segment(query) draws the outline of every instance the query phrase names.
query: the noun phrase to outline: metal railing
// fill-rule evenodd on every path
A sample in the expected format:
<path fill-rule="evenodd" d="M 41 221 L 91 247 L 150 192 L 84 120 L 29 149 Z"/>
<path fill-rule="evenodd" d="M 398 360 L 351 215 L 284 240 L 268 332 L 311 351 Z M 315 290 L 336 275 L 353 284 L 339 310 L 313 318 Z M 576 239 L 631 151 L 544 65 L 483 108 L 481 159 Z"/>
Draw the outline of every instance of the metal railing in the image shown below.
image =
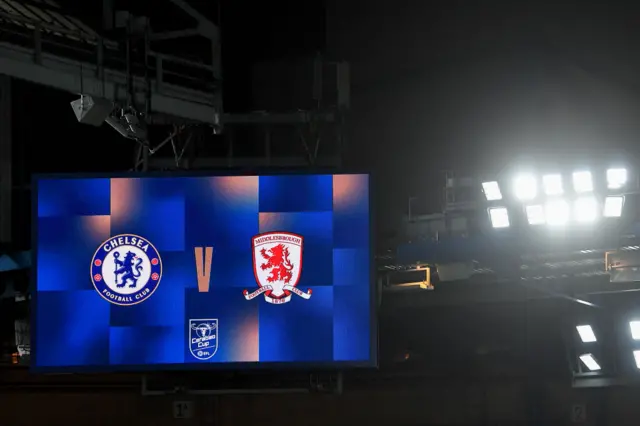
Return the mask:
<path fill-rule="evenodd" d="M 101 78 L 106 75 L 105 71 L 125 72 L 127 68 L 124 50 L 118 42 L 104 38 L 93 32 L 79 30 L 71 30 L 51 23 L 43 22 L 0 11 L 0 40 L 25 48 L 33 49 L 33 63 L 40 63 L 44 54 L 54 55 L 87 63 L 95 70 L 96 76 Z M 166 86 L 176 89 L 201 92 L 199 98 L 208 99 L 212 105 L 215 101 L 214 91 L 218 83 L 214 78 L 214 65 L 194 61 L 177 56 L 148 50 L 146 56 L 131 64 L 130 70 L 133 76 L 139 78 L 147 77 L 151 82 L 151 88 L 159 92 Z"/>

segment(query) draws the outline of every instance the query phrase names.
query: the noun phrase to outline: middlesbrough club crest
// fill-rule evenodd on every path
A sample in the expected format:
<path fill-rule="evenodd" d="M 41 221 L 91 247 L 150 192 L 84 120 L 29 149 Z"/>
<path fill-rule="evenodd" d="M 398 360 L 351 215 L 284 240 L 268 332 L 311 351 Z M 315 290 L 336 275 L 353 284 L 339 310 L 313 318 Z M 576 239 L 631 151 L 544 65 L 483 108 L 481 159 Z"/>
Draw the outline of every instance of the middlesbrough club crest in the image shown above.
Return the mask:
<path fill-rule="evenodd" d="M 134 305 L 142 302 L 149 298 L 157 288 L 162 276 L 162 263 L 159 253 L 149 241 L 137 235 L 129 234 L 123 234 L 112 237 L 101 244 L 93 256 L 91 267 L 91 279 L 96 290 L 104 299 L 114 304 L 125 306 Z"/>
<path fill-rule="evenodd" d="M 253 260 L 254 275 L 259 288 L 252 292 L 244 290 L 243 294 L 247 300 L 251 300 L 263 293 L 267 302 L 274 304 L 282 304 L 290 302 L 292 293 L 308 300 L 311 296 L 311 289 L 304 292 L 296 288 L 301 276 L 303 260 L 303 246 L 304 240 L 301 235 L 284 232 L 270 232 L 257 235 L 252 238 Z"/>

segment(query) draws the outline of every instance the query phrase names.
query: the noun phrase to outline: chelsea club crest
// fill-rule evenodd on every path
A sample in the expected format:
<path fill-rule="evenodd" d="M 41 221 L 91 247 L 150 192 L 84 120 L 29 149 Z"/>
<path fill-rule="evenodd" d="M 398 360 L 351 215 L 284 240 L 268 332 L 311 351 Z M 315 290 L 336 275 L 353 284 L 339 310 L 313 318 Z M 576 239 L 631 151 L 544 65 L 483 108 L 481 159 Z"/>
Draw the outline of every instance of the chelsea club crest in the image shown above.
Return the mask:
<path fill-rule="evenodd" d="M 91 279 L 96 290 L 104 299 L 113 304 L 124 306 L 134 305 L 142 302 L 149 298 L 157 288 L 160 282 L 162 274 L 162 263 L 159 253 L 151 243 L 141 236 L 130 234 L 122 234 L 110 238 L 102 243 L 95 253 L 91 263 Z"/>

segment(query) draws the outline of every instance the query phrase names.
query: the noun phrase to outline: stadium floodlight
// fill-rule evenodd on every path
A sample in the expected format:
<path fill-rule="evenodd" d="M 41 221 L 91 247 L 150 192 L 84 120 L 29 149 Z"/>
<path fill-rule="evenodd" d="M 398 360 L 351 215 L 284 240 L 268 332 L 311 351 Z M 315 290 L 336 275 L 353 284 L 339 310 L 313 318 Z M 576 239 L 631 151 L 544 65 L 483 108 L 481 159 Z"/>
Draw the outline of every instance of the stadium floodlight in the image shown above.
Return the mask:
<path fill-rule="evenodd" d="M 635 340 L 640 340 L 640 321 L 634 320 L 636 321 L 630 321 L 629 324 L 631 332 L 632 339 Z"/>
<path fill-rule="evenodd" d="M 592 343 L 597 341 L 595 334 L 591 326 L 589 325 L 578 325 L 580 326 L 576 326 L 577 331 L 583 343 Z"/>
<path fill-rule="evenodd" d="M 526 207 L 526 214 L 529 225 L 538 225 L 543 224 L 546 222 L 544 209 L 542 205 L 530 205 Z"/>
<path fill-rule="evenodd" d="M 636 365 L 637 368 L 640 369 L 640 350 L 634 350 L 633 353 L 634 358 Z"/>
<path fill-rule="evenodd" d="M 593 182 L 591 172 L 587 171 L 578 171 L 573 173 L 573 183 L 574 189 L 576 193 L 584 193 L 593 191 Z"/>
<path fill-rule="evenodd" d="M 544 191 L 546 195 L 562 195 L 563 191 L 562 175 L 558 174 L 551 174 L 549 175 L 544 175 L 542 179 L 543 181 L 543 185 Z"/>
<path fill-rule="evenodd" d="M 612 169 L 608 169 L 606 173 L 607 183 L 608 189 L 619 189 L 623 187 L 627 182 L 627 170 L 623 168 L 616 168 Z"/>
<path fill-rule="evenodd" d="M 521 200 L 525 201 L 534 199 L 537 195 L 537 183 L 536 178 L 532 175 L 521 175 L 516 178 L 514 182 L 514 189 L 516 197 Z"/>
<path fill-rule="evenodd" d="M 489 213 L 491 224 L 493 228 L 506 228 L 510 226 L 509 216 L 507 208 L 502 207 L 489 208 Z"/>
<path fill-rule="evenodd" d="M 580 355 L 580 359 L 587 368 L 591 371 L 598 371 L 602 369 L 593 355 L 589 353 L 590 354 L 584 354 Z"/>
<path fill-rule="evenodd" d="M 598 219 L 599 212 L 597 198 L 589 196 L 591 197 L 584 197 L 578 198 L 575 202 L 574 209 L 575 219 L 580 223 L 589 223 L 593 222 Z"/>
<path fill-rule="evenodd" d="M 483 191 L 486 197 L 487 201 L 494 201 L 501 200 L 502 196 L 498 182 L 494 181 L 484 182 L 482 184 Z"/>
<path fill-rule="evenodd" d="M 565 225 L 568 221 L 570 216 L 570 208 L 568 203 L 564 200 L 560 199 L 561 200 L 553 200 L 548 202 L 545 207 L 545 216 L 547 224 L 557 226 Z"/>
<path fill-rule="evenodd" d="M 604 208 L 603 215 L 608 218 L 621 217 L 622 213 L 624 201 L 624 196 L 606 196 L 604 203 Z"/>

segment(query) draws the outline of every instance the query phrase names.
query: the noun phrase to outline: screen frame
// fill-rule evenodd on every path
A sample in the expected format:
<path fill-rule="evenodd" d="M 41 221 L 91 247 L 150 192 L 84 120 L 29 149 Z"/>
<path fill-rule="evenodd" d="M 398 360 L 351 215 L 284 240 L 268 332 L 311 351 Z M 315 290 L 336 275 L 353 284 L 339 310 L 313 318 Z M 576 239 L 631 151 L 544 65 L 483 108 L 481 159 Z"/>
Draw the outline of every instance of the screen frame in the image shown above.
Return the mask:
<path fill-rule="evenodd" d="M 33 174 L 31 184 L 31 241 L 30 308 L 30 371 L 36 373 L 98 373 L 168 371 L 183 371 L 250 370 L 261 371 L 274 369 L 296 371 L 312 370 L 319 371 L 338 371 L 349 369 L 378 369 L 379 345 L 379 306 L 380 290 L 376 278 L 374 232 L 375 226 L 373 210 L 373 176 L 370 172 L 353 170 L 345 171 L 312 168 L 296 169 L 263 170 L 257 169 L 228 169 L 221 171 L 156 171 L 108 173 L 59 173 Z M 365 361 L 294 362 L 259 362 L 203 363 L 131 365 L 97 365 L 46 367 L 37 366 L 37 293 L 38 201 L 38 189 L 40 180 L 59 179 L 102 179 L 125 178 L 183 178 L 206 177 L 260 176 L 291 176 L 294 175 L 368 175 L 369 247 L 369 286 L 370 296 L 369 345 L 370 351 L 369 360 Z"/>

